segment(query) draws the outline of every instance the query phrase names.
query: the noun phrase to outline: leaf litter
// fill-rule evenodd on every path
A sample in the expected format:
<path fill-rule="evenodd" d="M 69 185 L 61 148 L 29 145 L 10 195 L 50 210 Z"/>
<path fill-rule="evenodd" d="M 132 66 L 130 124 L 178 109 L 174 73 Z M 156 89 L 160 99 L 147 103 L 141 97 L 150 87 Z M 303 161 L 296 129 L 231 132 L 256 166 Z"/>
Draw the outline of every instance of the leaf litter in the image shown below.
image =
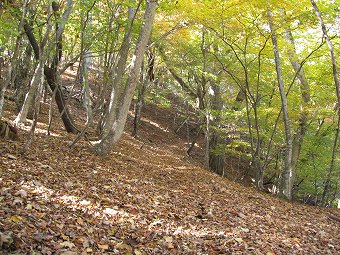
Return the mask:
<path fill-rule="evenodd" d="M 142 126 L 139 140 L 131 137 L 128 129 L 123 138 L 114 148 L 111 154 L 104 158 L 93 155 L 85 141 L 79 143 L 72 149 L 67 148 L 74 136 L 65 133 L 59 124 L 52 130 L 56 135 L 37 134 L 28 153 L 22 156 L 17 153 L 23 141 L 11 143 L 0 139 L 0 254 L 59 254 L 63 255 L 84 254 L 263 254 L 340 254 L 340 224 L 328 216 L 340 217 L 339 212 L 335 209 L 316 208 L 287 202 L 233 182 L 212 173 L 203 168 L 196 158 L 186 158 L 185 153 L 185 140 L 166 130 L 171 130 L 171 111 L 150 105 Z M 169 125 L 168 128 L 159 129 L 145 120 L 149 119 L 163 127 Z"/>

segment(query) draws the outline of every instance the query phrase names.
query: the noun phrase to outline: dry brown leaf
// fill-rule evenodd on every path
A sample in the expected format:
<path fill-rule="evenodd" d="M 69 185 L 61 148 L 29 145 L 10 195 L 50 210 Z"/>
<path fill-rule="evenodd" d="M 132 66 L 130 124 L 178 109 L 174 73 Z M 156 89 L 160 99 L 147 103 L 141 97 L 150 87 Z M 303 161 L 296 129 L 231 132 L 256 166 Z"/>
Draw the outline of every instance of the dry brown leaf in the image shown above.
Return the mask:
<path fill-rule="evenodd" d="M 61 247 L 65 248 L 69 248 L 70 249 L 76 246 L 71 242 L 69 241 L 63 241 L 65 242 L 61 242 L 60 245 Z"/>
<path fill-rule="evenodd" d="M 107 244 L 98 244 L 98 248 L 104 250 L 108 250 L 109 249 L 109 245 Z"/>

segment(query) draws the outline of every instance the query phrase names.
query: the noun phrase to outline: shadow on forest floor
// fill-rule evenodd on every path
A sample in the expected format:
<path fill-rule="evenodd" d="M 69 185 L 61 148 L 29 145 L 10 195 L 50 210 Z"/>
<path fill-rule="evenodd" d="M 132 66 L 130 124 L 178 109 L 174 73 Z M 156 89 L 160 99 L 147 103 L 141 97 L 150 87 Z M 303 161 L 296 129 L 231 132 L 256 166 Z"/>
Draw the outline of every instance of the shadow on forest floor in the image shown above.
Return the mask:
<path fill-rule="evenodd" d="M 17 154 L 25 139 L 25 132 L 21 131 L 20 140 L 15 142 L 0 140 L 0 244 L 1 254 L 186 254 L 335 254 L 340 253 L 339 223 L 328 218 L 329 214 L 340 214 L 335 210 L 316 208 L 286 202 L 235 183 L 214 174 L 201 167 L 202 153 L 197 147 L 193 160 L 185 156 L 187 140 L 174 135 L 171 109 L 159 109 L 153 105 L 147 106 L 145 116 L 138 139 L 131 137 L 129 128 L 109 156 L 103 158 L 93 155 L 89 144 L 83 140 L 70 150 L 68 146 L 75 136 L 65 133 L 56 112 L 52 125 L 52 136 L 46 135 L 48 105 L 42 107 L 37 132 L 29 151 L 24 155 Z M 13 105 L 9 102 L 5 113 L 7 119 L 16 117 L 11 114 Z M 74 108 L 72 112 L 77 113 L 79 109 Z M 77 119 L 77 124 L 81 123 L 82 119 Z M 131 127 L 131 119 L 126 126 Z"/>

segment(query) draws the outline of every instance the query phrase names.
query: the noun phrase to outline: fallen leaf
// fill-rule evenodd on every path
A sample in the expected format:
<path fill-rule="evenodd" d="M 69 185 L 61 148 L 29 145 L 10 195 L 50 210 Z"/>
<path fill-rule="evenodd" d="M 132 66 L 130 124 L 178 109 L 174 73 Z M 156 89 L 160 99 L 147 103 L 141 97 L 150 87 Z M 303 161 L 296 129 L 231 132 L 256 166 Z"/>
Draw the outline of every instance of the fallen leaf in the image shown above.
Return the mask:
<path fill-rule="evenodd" d="M 132 251 L 132 247 L 122 242 L 120 244 L 119 242 L 116 246 L 117 248 L 123 250 Z"/>
<path fill-rule="evenodd" d="M 15 156 L 11 154 L 7 154 L 7 158 L 12 160 L 16 160 L 18 158 L 16 157 Z"/>
<path fill-rule="evenodd" d="M 27 196 L 27 192 L 24 190 L 22 189 L 18 191 L 14 194 L 17 196 L 21 196 L 22 198 L 26 198 Z"/>
<path fill-rule="evenodd" d="M 164 238 L 167 248 L 172 249 L 174 248 L 173 239 L 171 236 L 165 236 Z"/>
<path fill-rule="evenodd" d="M 21 205 L 19 206 L 23 205 L 23 200 L 21 198 L 17 197 L 16 197 L 13 202 L 13 205 Z"/>
<path fill-rule="evenodd" d="M 238 243 L 242 243 L 243 241 L 243 239 L 241 238 L 235 238 L 234 240 L 238 242 Z"/>
<path fill-rule="evenodd" d="M 29 203 L 28 203 L 25 208 L 25 209 L 30 210 L 34 209 L 33 208 L 33 204 Z"/>
<path fill-rule="evenodd" d="M 167 248 L 172 249 L 174 249 L 175 248 L 173 243 L 167 243 Z"/>
<path fill-rule="evenodd" d="M 120 212 L 116 210 L 111 208 L 105 208 L 103 212 L 110 215 L 115 215 L 119 213 Z"/>
<path fill-rule="evenodd" d="M 164 222 L 161 220 L 156 220 L 149 225 L 153 226 L 160 225 Z"/>
<path fill-rule="evenodd" d="M 137 250 L 134 250 L 134 254 L 137 255 L 142 255 L 142 254 L 139 250 L 135 249 Z"/>
<path fill-rule="evenodd" d="M 165 236 L 164 238 L 165 242 L 172 242 L 173 240 L 174 239 L 170 236 Z"/>
<path fill-rule="evenodd" d="M 83 219 L 79 218 L 76 219 L 78 220 L 76 220 L 78 224 L 83 225 L 84 223 Z"/>
<path fill-rule="evenodd" d="M 243 219 L 247 217 L 242 213 L 239 213 L 238 216 Z"/>
<path fill-rule="evenodd" d="M 18 223 L 22 221 L 22 217 L 15 215 L 14 215 L 10 217 L 10 221 L 12 221 L 14 223 Z"/>
<path fill-rule="evenodd" d="M 136 215 L 137 215 L 139 211 L 137 207 L 131 207 L 129 211 L 131 213 L 129 214 Z"/>
<path fill-rule="evenodd" d="M 66 248 L 72 248 L 76 246 L 71 242 L 69 241 L 63 241 L 65 242 L 60 243 L 61 247 Z"/>
<path fill-rule="evenodd" d="M 76 255 L 79 253 L 71 251 L 66 251 L 59 254 L 62 255 Z"/>
<path fill-rule="evenodd" d="M 108 250 L 109 249 L 109 245 L 107 244 L 98 244 L 98 248 L 104 250 Z"/>
<path fill-rule="evenodd" d="M 92 202 L 87 200 L 83 200 L 79 202 L 81 203 L 79 204 L 86 206 L 86 205 L 90 205 L 91 203 Z"/>

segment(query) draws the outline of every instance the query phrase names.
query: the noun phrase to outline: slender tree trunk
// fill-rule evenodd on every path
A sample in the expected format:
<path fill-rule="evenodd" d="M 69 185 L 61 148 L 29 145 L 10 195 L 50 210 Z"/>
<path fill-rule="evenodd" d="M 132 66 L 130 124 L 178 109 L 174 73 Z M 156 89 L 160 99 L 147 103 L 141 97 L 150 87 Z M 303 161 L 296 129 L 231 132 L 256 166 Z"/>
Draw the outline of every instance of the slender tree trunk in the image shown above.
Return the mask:
<path fill-rule="evenodd" d="M 26 95 L 25 99 L 20 111 L 17 116 L 14 122 L 16 126 L 17 126 L 26 121 L 27 115 L 29 111 L 29 110 L 32 106 L 33 101 L 40 82 L 43 82 L 41 75 L 42 75 L 43 65 L 45 65 L 40 60 L 35 70 L 33 77 L 31 81 L 29 90 Z"/>
<path fill-rule="evenodd" d="M 323 20 L 322 15 L 315 1 L 314 0 L 310 0 L 317 16 L 322 29 L 323 35 L 325 37 L 329 50 L 331 58 L 332 64 L 333 75 L 334 83 L 336 89 L 337 103 L 337 127 L 335 131 L 335 137 L 333 146 L 332 157 L 329 168 L 327 178 L 325 184 L 324 190 L 322 196 L 322 202 L 325 206 L 326 202 L 326 199 L 331 187 L 331 179 L 335 166 L 335 160 L 337 152 L 338 143 L 340 128 L 340 91 L 339 76 L 337 66 L 336 57 L 333 45 L 328 35 L 326 27 Z"/>
<path fill-rule="evenodd" d="M 256 86 L 256 91 L 254 96 L 252 97 L 254 101 L 252 104 L 252 106 L 254 114 L 254 126 L 256 133 L 256 147 L 255 151 L 252 151 L 254 163 L 254 166 L 256 170 L 256 187 L 261 190 L 264 189 L 263 182 L 264 177 L 265 163 L 261 158 L 263 153 L 263 149 L 262 140 L 260 134 L 260 124 L 258 110 L 258 104 L 260 100 L 259 88 L 260 84 L 261 76 L 261 58 L 263 50 L 265 49 L 270 37 L 267 37 L 265 42 L 260 50 L 259 50 L 257 59 L 258 61 L 257 79 Z M 246 59 L 246 55 L 244 58 Z"/>
<path fill-rule="evenodd" d="M 135 50 L 130 63 L 128 76 L 124 90 L 120 95 L 112 95 L 109 110 L 101 137 L 98 141 L 93 142 L 95 152 L 99 155 L 107 155 L 110 151 L 114 143 L 118 141 L 123 133 L 128 114 L 129 108 L 139 79 L 140 71 L 143 59 L 151 33 L 156 8 L 157 4 L 157 0 L 146 0 L 146 8 L 142 27 L 140 31 L 138 40 L 136 44 Z M 115 84 L 115 86 L 120 86 L 122 82 Z"/>
<path fill-rule="evenodd" d="M 18 35 L 16 39 L 16 42 L 14 51 L 13 56 L 11 60 L 10 80 L 10 83 L 12 87 L 14 86 L 19 65 L 19 61 L 20 47 L 21 41 L 23 37 L 22 31 L 24 24 L 27 12 L 27 7 L 28 1 L 26 0 L 24 0 L 23 3 L 21 18 L 19 23 L 18 30 L 17 28 Z"/>
<path fill-rule="evenodd" d="M 200 47 L 201 48 L 201 52 L 203 56 L 203 60 L 202 73 L 200 82 L 197 82 L 197 93 L 196 91 L 198 102 L 198 110 L 205 112 L 205 167 L 208 168 L 210 167 L 210 156 L 211 152 L 210 147 L 211 132 L 210 127 L 211 104 L 210 99 L 210 93 L 206 93 L 210 91 L 210 82 L 206 79 L 207 65 L 207 47 L 205 38 L 206 34 L 206 27 L 202 27 L 202 39 Z M 196 80 L 199 80 L 198 76 Z"/>
<path fill-rule="evenodd" d="M 220 125 L 221 118 L 220 117 L 220 113 L 223 107 L 221 93 L 219 85 L 213 83 L 211 87 L 213 88 L 214 94 L 212 101 L 212 111 L 216 112 L 217 116 L 215 116 L 211 124 L 213 127 L 211 133 L 209 147 L 210 145 L 209 168 L 213 171 L 219 175 L 224 176 L 225 172 L 224 173 L 225 157 L 225 142 L 221 134 Z"/>
<path fill-rule="evenodd" d="M 41 72 L 35 76 L 40 78 L 40 82 L 37 82 L 38 86 L 36 89 L 36 96 L 34 104 L 33 115 L 33 120 L 28 136 L 27 136 L 24 144 L 20 152 L 23 154 L 24 153 L 28 150 L 33 140 L 34 134 L 36 127 L 39 114 L 40 110 L 40 101 L 42 96 L 43 84 L 44 81 L 43 68 L 38 68 L 37 71 Z M 43 64 L 45 57 L 41 57 L 43 58 L 39 61 L 39 66 L 43 66 Z"/>
<path fill-rule="evenodd" d="M 141 115 L 144 104 L 144 97 L 147 85 L 148 82 L 145 79 L 140 85 L 140 86 L 138 89 L 138 93 L 137 100 L 135 104 L 134 113 L 134 118 L 133 127 L 132 136 L 136 137 L 138 136 L 138 132 L 141 120 Z"/>
<path fill-rule="evenodd" d="M 15 77 L 14 82 L 15 91 L 15 95 L 16 111 L 20 112 L 21 109 L 25 99 L 25 95 L 27 91 L 29 82 L 29 75 L 31 67 L 31 57 L 32 49 L 28 46 L 25 51 L 25 54 L 22 59 L 21 59 L 16 62 L 16 66 L 14 68 L 16 73 L 12 75 Z"/>
<path fill-rule="evenodd" d="M 123 85 L 122 85 L 129 51 L 131 42 L 131 38 L 132 28 L 135 16 L 137 11 L 134 7 L 129 7 L 128 16 L 129 21 L 126 26 L 125 30 L 125 34 L 122 45 L 120 49 L 118 62 L 113 74 L 114 74 L 114 79 L 110 97 L 110 101 L 109 105 L 106 110 L 103 121 L 101 130 L 100 139 L 107 136 L 110 133 L 115 121 L 116 117 L 116 113 L 118 110 L 118 103 Z"/>
<path fill-rule="evenodd" d="M 308 113 L 306 109 L 308 104 L 310 101 L 310 88 L 302 66 L 298 60 L 298 56 L 297 56 L 295 44 L 293 36 L 288 24 L 288 21 L 285 21 L 287 24 L 284 34 L 284 38 L 288 43 L 288 56 L 292 66 L 295 71 L 300 82 L 301 97 L 303 102 L 301 111 L 299 117 L 299 125 L 294 134 L 292 142 L 292 172 L 295 173 L 296 166 L 299 158 L 304 137 L 305 134 L 307 121 L 308 117 Z M 284 9 L 283 11 L 283 15 L 286 16 Z"/>
<path fill-rule="evenodd" d="M 83 57 L 81 57 L 81 62 L 80 60 L 82 78 L 81 81 L 83 87 L 82 88 L 82 99 L 83 105 L 86 110 L 87 115 L 86 124 L 87 126 L 91 123 L 93 118 L 92 103 L 90 95 L 90 91 L 88 75 L 91 61 L 91 56 L 90 52 L 87 48 Z M 95 5 L 96 4 L 96 0 L 94 0 L 90 8 L 87 10 L 85 20 L 84 20 L 82 25 L 81 40 L 81 50 L 82 54 L 84 52 L 84 48 L 87 43 L 89 40 L 91 32 L 92 18 L 91 11 Z"/>
<path fill-rule="evenodd" d="M 205 151 L 205 167 L 209 168 L 210 164 L 210 152 L 211 154 L 210 145 L 210 138 L 211 140 L 210 133 L 210 111 L 209 107 L 210 103 L 210 98 L 209 100 L 210 95 L 207 93 L 206 99 L 207 98 L 206 102 L 205 113 Z"/>
<path fill-rule="evenodd" d="M 73 7 L 73 0 L 66 0 L 66 8 L 61 18 L 57 18 L 56 10 L 54 10 L 56 26 L 55 41 L 50 43 L 46 48 L 48 53 L 52 47 L 56 47 L 53 62 L 50 68 L 46 64 L 44 67 L 44 73 L 46 80 L 52 91 L 56 91 L 56 100 L 58 108 L 66 130 L 68 132 L 74 133 L 79 132 L 74 124 L 65 102 L 64 96 L 60 86 L 58 82 L 57 83 L 58 77 L 58 64 L 60 60 L 62 52 L 62 43 L 61 45 L 63 31 L 64 33 L 65 26 Z M 33 33 L 33 30 L 29 24 L 25 22 L 24 29 L 25 27 L 25 32 L 32 47 L 34 52 L 35 59 L 38 60 L 40 59 L 40 54 L 41 54 L 39 45 Z"/>
<path fill-rule="evenodd" d="M 152 51 L 150 50 L 149 49 L 147 53 L 148 57 L 148 61 L 145 75 L 142 75 L 141 83 L 138 89 L 138 93 L 137 100 L 135 104 L 135 113 L 134 120 L 132 136 L 137 137 L 138 130 L 140 125 L 141 115 L 142 110 L 144 105 L 144 98 L 146 90 L 146 89 L 149 83 L 154 81 L 154 70 L 153 72 L 154 67 L 155 57 Z"/>
<path fill-rule="evenodd" d="M 16 70 L 18 62 L 18 58 L 20 49 L 20 42 L 22 38 L 21 32 L 23 27 L 24 21 L 26 15 L 27 9 L 27 0 L 23 0 L 22 11 L 20 20 L 19 25 L 17 30 L 19 35 L 17 36 L 16 41 L 14 52 L 12 59 L 11 59 L 7 75 L 5 77 L 5 81 L 1 87 L 0 85 L 0 118 L 1 120 L 4 104 L 4 98 L 7 87 L 11 84 L 13 86 L 16 74 Z"/>
<path fill-rule="evenodd" d="M 85 59 L 84 59 L 82 67 L 83 71 L 83 76 L 84 74 L 83 81 L 83 104 L 86 110 L 87 115 L 86 116 L 86 125 L 87 125 L 92 122 L 93 117 L 92 104 L 91 98 L 90 95 L 90 89 L 88 75 L 89 66 L 90 60 L 90 56 L 89 58 L 90 53 L 88 51 L 85 55 Z"/>
<path fill-rule="evenodd" d="M 276 32 L 274 27 L 272 14 L 269 8 L 267 11 L 272 38 L 273 48 L 275 59 L 275 63 L 278 83 L 281 99 L 282 108 L 285 133 L 285 143 L 286 141 L 285 149 L 284 170 L 282 175 L 281 184 L 281 188 L 280 193 L 285 197 L 290 200 L 292 197 L 293 178 L 292 165 L 291 166 L 292 160 L 292 142 L 290 126 L 290 121 L 288 113 L 288 104 L 286 94 L 284 89 L 284 85 L 278 46 L 277 41 Z"/>
<path fill-rule="evenodd" d="M 3 83 L 0 84 L 0 119 L 2 118 L 2 114 L 5 102 L 4 97 L 5 97 L 5 93 L 7 88 L 10 83 L 10 79 L 11 71 L 12 70 L 8 70 L 7 74 L 5 74 L 4 79 L 5 79 Z M 10 66 L 9 66 L 9 69 L 13 68 Z"/>
<path fill-rule="evenodd" d="M 43 39 L 39 46 L 37 45 L 39 54 L 35 56 L 38 61 L 36 68 L 30 83 L 30 87 L 25 97 L 25 99 L 20 111 L 17 116 L 14 122 L 16 126 L 17 126 L 23 122 L 25 122 L 30 109 L 30 108 L 34 107 L 33 104 L 34 99 L 37 94 L 40 95 L 40 93 L 37 93 L 38 88 L 41 87 L 44 81 L 44 74 L 43 74 L 45 59 L 46 61 L 47 55 L 45 51 L 43 50 L 48 39 L 51 29 L 50 21 L 49 23 L 48 21 L 46 31 Z M 35 115 L 38 111 L 33 109 L 35 111 Z M 26 28 L 27 30 L 27 25 Z"/>
<path fill-rule="evenodd" d="M 46 66 L 44 68 L 44 72 L 46 79 L 46 80 L 52 91 L 55 91 L 55 98 L 59 112 L 65 128 L 67 132 L 72 133 L 77 133 L 78 131 L 74 123 L 65 101 L 63 93 L 59 84 L 57 80 L 58 79 L 57 74 L 54 70 Z"/>

